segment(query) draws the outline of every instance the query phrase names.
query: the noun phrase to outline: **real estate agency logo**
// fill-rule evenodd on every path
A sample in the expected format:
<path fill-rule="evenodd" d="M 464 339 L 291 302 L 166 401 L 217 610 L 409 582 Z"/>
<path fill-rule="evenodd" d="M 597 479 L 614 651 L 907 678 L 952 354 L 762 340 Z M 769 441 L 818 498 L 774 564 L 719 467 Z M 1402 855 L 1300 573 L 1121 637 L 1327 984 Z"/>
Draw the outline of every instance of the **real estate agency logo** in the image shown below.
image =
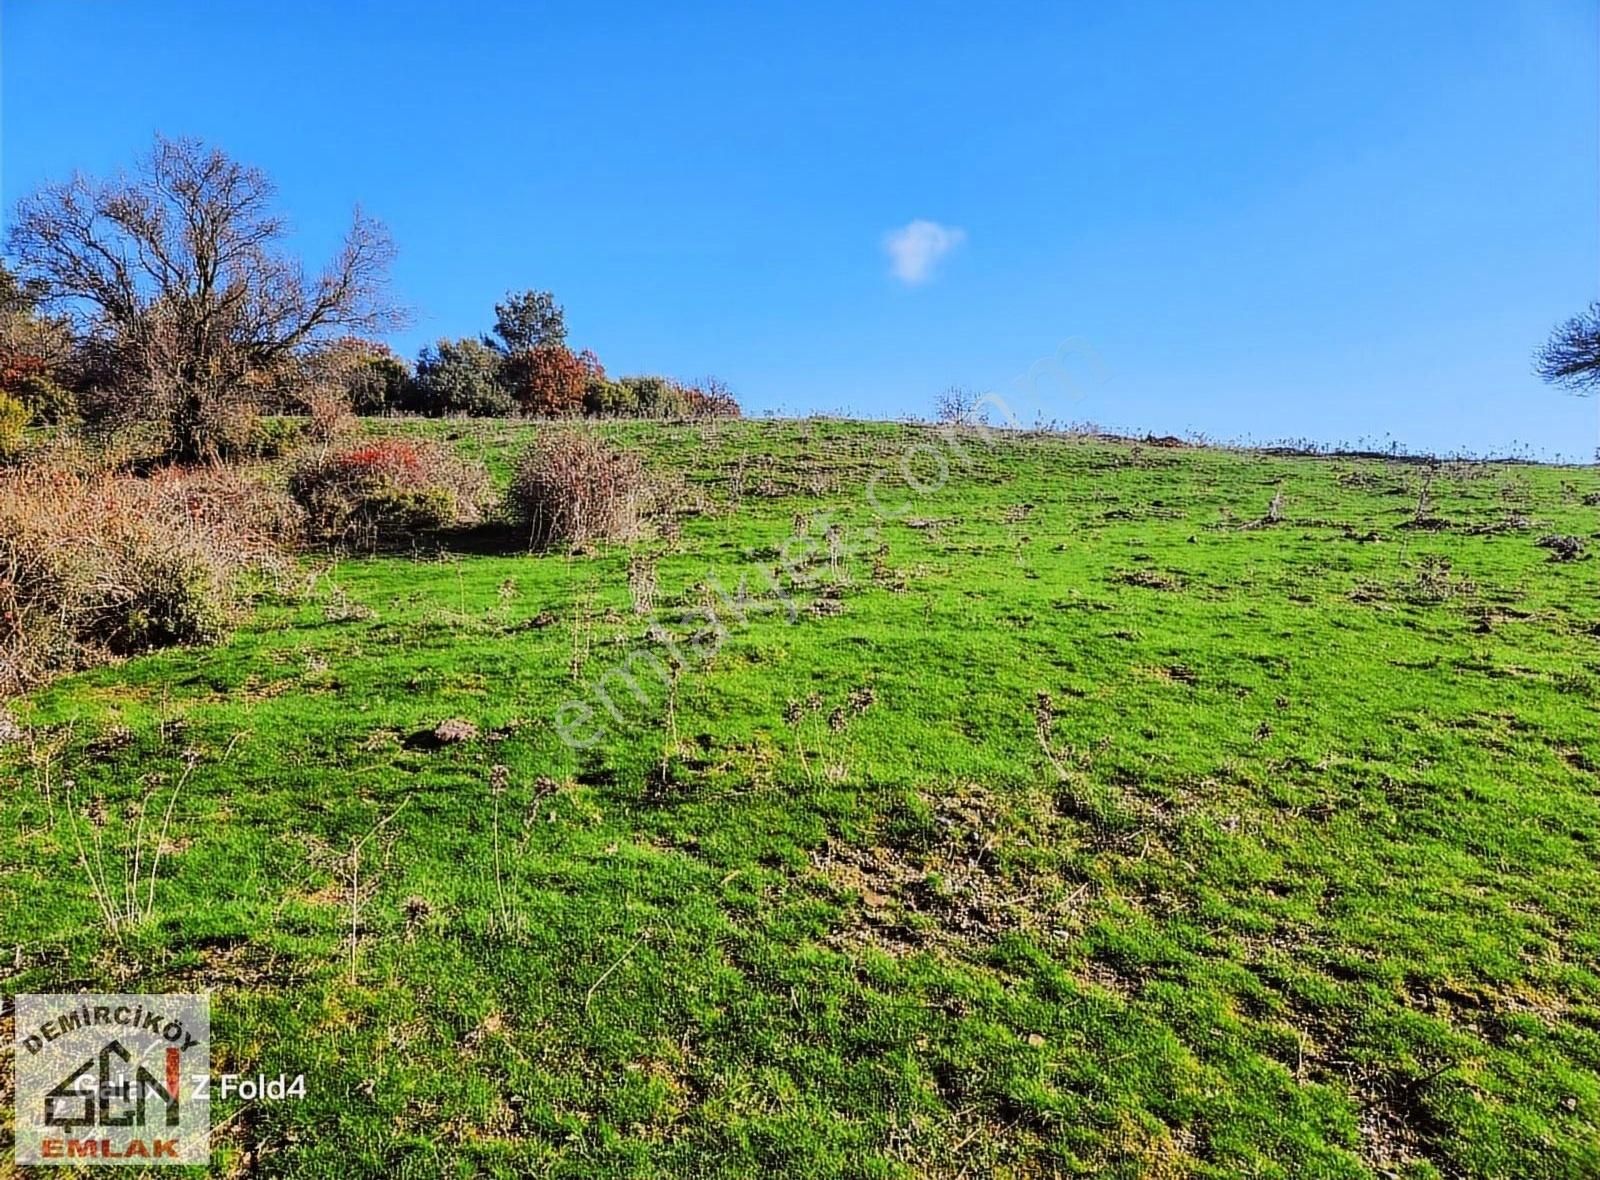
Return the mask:
<path fill-rule="evenodd" d="M 19 1165 L 85 1164 L 188 1165 L 209 1162 L 209 998 L 203 995 L 25 994 L 16 996 L 16 1160 Z"/>

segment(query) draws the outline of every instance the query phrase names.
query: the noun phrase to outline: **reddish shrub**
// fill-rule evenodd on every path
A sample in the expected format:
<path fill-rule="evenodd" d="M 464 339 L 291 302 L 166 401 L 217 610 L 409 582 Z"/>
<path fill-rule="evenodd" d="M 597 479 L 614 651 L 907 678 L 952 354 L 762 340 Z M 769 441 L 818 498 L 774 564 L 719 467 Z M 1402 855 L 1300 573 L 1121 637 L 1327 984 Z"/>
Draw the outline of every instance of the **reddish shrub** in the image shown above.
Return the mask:
<path fill-rule="evenodd" d="M 72 417 L 73 401 L 71 393 L 57 382 L 55 369 L 46 358 L 17 348 L 0 341 L 0 395 L 9 396 L 27 408 L 29 416 L 41 422 L 54 424 Z"/>
<path fill-rule="evenodd" d="M 595 354 L 587 350 L 575 355 L 563 344 L 542 344 L 531 349 L 512 354 L 506 362 L 506 377 L 513 396 L 524 414 L 542 417 L 563 417 L 581 414 L 584 408 L 584 396 L 591 380 L 604 380 L 604 370 Z"/>
<path fill-rule="evenodd" d="M 323 539 L 371 547 L 477 519 L 486 480 L 481 470 L 467 463 L 450 447 L 401 439 L 379 439 L 339 451 L 319 452 L 302 461 L 290 476 L 289 493 L 308 513 L 313 531 Z"/>
<path fill-rule="evenodd" d="M 396 439 L 382 441 L 358 447 L 335 456 L 333 462 L 343 467 L 353 474 L 391 475 L 400 478 L 406 478 L 419 470 L 422 464 L 422 456 L 416 443 Z"/>
<path fill-rule="evenodd" d="M 0 390 L 14 391 L 25 382 L 46 377 L 48 373 L 48 365 L 44 358 L 11 347 L 0 345 Z"/>

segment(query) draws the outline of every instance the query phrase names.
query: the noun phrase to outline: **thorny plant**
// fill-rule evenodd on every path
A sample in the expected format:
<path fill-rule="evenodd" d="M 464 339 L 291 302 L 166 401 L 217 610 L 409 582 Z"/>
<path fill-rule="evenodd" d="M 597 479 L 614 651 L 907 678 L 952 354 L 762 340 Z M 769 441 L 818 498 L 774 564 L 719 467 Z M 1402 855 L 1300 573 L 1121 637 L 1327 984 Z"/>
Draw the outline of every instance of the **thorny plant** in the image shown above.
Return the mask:
<path fill-rule="evenodd" d="M 833 580 L 837 582 L 841 580 L 841 559 L 845 552 L 844 532 L 842 526 L 836 523 L 831 523 L 827 528 L 825 535 L 830 573 Z"/>
<path fill-rule="evenodd" d="M 541 815 L 541 804 L 561 789 L 554 779 L 542 776 L 535 780 L 534 787 L 521 819 L 522 832 L 512 850 L 502 827 L 506 798 L 511 788 L 511 771 L 506 765 L 497 763 L 490 768 L 488 783 L 493 803 L 491 846 L 494 896 L 494 905 L 490 920 L 490 930 L 510 940 L 525 934 L 526 922 L 515 908 L 507 882 L 510 851 L 518 856 L 525 855 Z M 553 811 L 544 817 L 548 823 L 556 819 Z"/>
<path fill-rule="evenodd" d="M 679 660 L 673 659 L 669 666 L 669 676 L 664 706 L 662 751 L 657 773 L 657 787 L 665 790 L 672 782 L 672 760 L 678 752 L 678 736 L 677 719 L 679 686 L 684 667 Z"/>
<path fill-rule="evenodd" d="M 1477 586 L 1467 575 L 1453 575 L 1451 560 L 1440 555 L 1429 554 L 1423 556 L 1416 572 L 1412 595 L 1415 600 L 1426 602 L 1443 602 L 1459 596 L 1470 597 L 1476 594 Z"/>
<path fill-rule="evenodd" d="M 50 826 L 54 827 L 56 821 L 55 798 L 55 768 L 65 751 L 70 747 L 76 726 L 76 722 L 70 722 L 60 731 L 42 741 L 36 729 L 30 727 L 24 731 L 27 748 L 27 760 L 32 772 L 37 789 L 44 803 Z"/>
<path fill-rule="evenodd" d="M 572 618 L 572 642 L 569 663 L 569 674 L 574 683 L 582 683 L 583 673 L 592 645 L 592 631 L 593 625 L 591 608 L 594 596 L 594 586 L 592 580 L 574 603 Z"/>
<path fill-rule="evenodd" d="M 1430 492 L 1433 474 L 1430 470 L 1424 474 L 1420 485 L 1418 497 L 1414 510 L 1413 519 L 1420 522 L 1432 515 Z"/>
<path fill-rule="evenodd" d="M 1051 693 L 1042 691 L 1037 694 L 1035 712 L 1036 734 L 1039 745 L 1056 772 L 1060 783 L 1071 782 L 1073 777 L 1067 766 L 1066 755 L 1056 749 L 1054 742 L 1054 728 L 1056 717 L 1054 701 Z"/>
<path fill-rule="evenodd" d="M 520 588 L 517 579 L 508 577 L 501 582 L 497 588 L 495 605 L 492 609 L 496 617 L 502 625 L 509 621 Z"/>

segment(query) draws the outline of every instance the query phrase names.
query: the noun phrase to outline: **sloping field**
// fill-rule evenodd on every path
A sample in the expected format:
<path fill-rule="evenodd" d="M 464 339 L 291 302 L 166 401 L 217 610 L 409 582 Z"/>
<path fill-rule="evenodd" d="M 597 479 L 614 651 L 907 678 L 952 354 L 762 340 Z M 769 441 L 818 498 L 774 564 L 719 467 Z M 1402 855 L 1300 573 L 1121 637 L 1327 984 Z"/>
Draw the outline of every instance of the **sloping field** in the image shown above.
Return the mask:
<path fill-rule="evenodd" d="M 671 480 L 678 513 L 631 547 L 529 557 L 491 529 L 450 539 L 444 549 L 337 562 L 304 598 L 266 605 L 222 648 L 171 651 L 60 680 L 12 709 L 30 735 L 0 749 L 0 942 L 11 991 L 211 989 L 216 1070 L 306 1077 L 305 1099 L 217 1103 L 219 1173 L 320 1176 L 1600 1176 L 1600 565 L 1554 535 L 1596 547 L 1600 478 L 1593 469 L 1288 457 L 1062 437 L 955 435 L 892 425 L 778 421 L 608 428 Z M 127 849 L 161 847 L 147 918 L 108 932 L 86 872 L 123 889 Z M 502 476 L 531 426 L 404 423 L 370 428 L 453 437 Z"/>

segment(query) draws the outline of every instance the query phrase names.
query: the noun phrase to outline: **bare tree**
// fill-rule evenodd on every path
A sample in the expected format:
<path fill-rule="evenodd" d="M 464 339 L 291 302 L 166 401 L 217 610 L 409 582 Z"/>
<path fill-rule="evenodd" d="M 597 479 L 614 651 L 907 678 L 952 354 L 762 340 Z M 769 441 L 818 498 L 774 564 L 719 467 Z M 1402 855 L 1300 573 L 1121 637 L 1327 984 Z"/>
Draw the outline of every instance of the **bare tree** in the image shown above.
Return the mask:
<path fill-rule="evenodd" d="M 158 138 L 132 174 L 101 182 L 81 176 L 40 188 L 19 202 L 6 245 L 24 278 L 36 283 L 46 302 L 70 316 L 93 358 L 103 404 L 127 416 L 159 419 L 167 425 L 173 454 L 189 460 L 215 449 L 217 424 L 231 404 L 249 403 L 253 378 L 339 334 L 385 329 L 398 319 L 383 293 L 394 248 L 382 226 L 357 210 L 341 250 L 316 277 L 308 276 L 299 260 L 282 250 L 287 225 L 271 208 L 275 189 L 266 175 L 197 140 Z"/>
<path fill-rule="evenodd" d="M 1558 326 L 1535 356 L 1535 371 L 1546 381 L 1563 386 L 1580 393 L 1600 388 L 1600 300 L 1590 304 L 1586 311 Z"/>
<path fill-rule="evenodd" d="M 942 424 L 962 426 L 975 424 L 979 417 L 981 398 L 977 392 L 965 386 L 951 385 L 935 398 L 936 420 Z"/>

